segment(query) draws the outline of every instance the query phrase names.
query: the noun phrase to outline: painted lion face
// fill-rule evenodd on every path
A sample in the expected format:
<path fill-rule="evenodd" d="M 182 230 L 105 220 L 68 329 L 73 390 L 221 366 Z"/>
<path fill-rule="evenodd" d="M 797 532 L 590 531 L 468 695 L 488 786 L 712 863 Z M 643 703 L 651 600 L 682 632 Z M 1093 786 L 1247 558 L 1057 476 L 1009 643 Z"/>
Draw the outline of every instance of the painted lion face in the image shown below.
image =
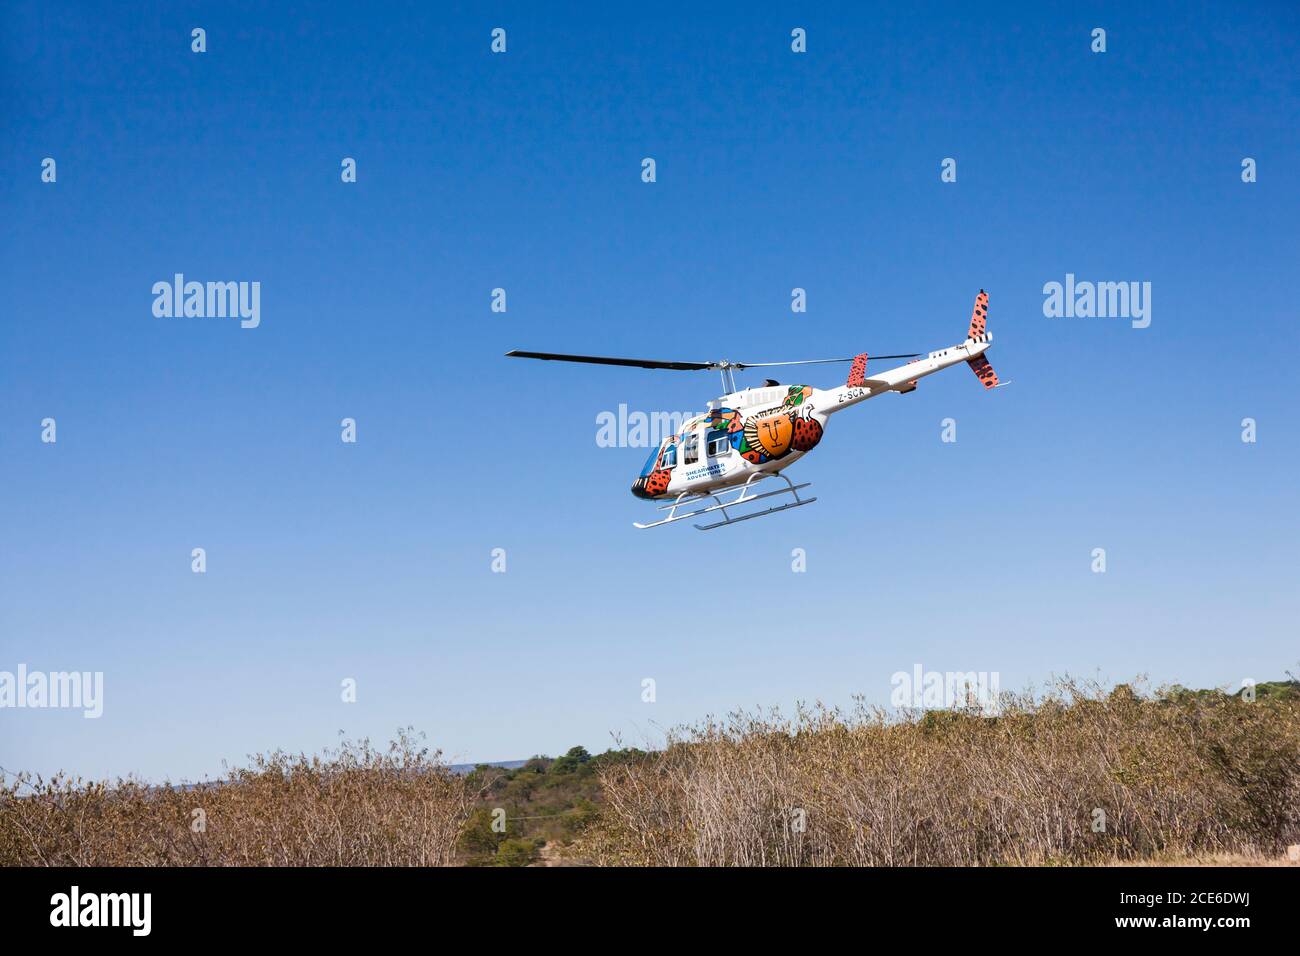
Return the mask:
<path fill-rule="evenodd" d="M 760 450 L 771 458 L 781 458 L 790 450 L 794 429 L 793 415 L 785 413 L 765 415 L 750 419 L 745 426 L 745 438 L 750 448 Z"/>

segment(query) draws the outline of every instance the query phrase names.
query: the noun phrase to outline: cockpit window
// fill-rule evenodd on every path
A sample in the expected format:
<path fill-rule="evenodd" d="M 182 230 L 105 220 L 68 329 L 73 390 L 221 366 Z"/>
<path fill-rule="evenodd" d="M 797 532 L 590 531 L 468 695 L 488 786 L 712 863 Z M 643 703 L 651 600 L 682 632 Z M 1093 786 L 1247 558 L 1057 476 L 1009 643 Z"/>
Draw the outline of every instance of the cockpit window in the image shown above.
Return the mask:
<path fill-rule="evenodd" d="M 659 456 L 660 448 L 654 448 L 651 452 L 649 457 L 646 461 L 640 473 L 642 477 L 647 476 L 653 471 Z"/>
<path fill-rule="evenodd" d="M 665 445 L 654 449 L 640 472 L 641 476 L 647 476 L 658 467 L 660 469 L 671 469 L 675 467 L 677 455 L 677 443 L 671 439 Z M 662 451 L 662 460 L 659 459 Z"/>

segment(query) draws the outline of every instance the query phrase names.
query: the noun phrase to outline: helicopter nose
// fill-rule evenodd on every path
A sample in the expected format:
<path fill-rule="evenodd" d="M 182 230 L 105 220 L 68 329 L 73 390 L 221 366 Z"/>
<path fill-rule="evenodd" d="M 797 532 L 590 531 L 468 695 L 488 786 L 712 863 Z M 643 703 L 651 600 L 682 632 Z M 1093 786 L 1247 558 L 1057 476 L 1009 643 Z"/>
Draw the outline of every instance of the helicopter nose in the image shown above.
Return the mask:
<path fill-rule="evenodd" d="M 632 494 L 639 498 L 646 499 L 650 499 L 651 497 L 646 488 L 646 482 L 644 477 L 640 477 L 635 480 L 630 489 Z"/>

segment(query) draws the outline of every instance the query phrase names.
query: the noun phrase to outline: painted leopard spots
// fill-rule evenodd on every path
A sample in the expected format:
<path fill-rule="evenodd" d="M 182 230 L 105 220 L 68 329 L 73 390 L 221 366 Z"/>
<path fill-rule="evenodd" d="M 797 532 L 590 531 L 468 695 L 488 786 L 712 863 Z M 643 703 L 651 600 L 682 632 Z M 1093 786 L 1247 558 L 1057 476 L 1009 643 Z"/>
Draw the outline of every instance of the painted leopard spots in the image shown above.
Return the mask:
<path fill-rule="evenodd" d="M 868 358 L 868 353 L 863 353 L 856 356 L 853 360 L 846 385 L 849 387 L 863 387 L 865 384 L 865 375 Z"/>
<path fill-rule="evenodd" d="M 659 469 L 646 476 L 639 477 L 632 487 L 632 493 L 638 497 L 645 498 L 653 498 L 666 494 L 671 478 L 671 469 Z"/>
<path fill-rule="evenodd" d="M 671 478 L 671 472 L 665 468 L 654 472 L 648 477 L 647 484 L 647 492 L 653 496 L 663 494 L 667 491 Z"/>
<path fill-rule="evenodd" d="M 975 339 L 985 334 L 988 303 L 988 294 L 982 289 L 976 298 L 969 327 L 968 338 Z"/>
<path fill-rule="evenodd" d="M 998 378 L 989 361 L 983 354 L 967 362 L 986 389 L 998 386 Z"/>
<path fill-rule="evenodd" d="M 821 440 L 823 433 L 823 426 L 815 419 L 809 417 L 796 419 L 794 423 L 794 431 L 791 446 L 797 451 L 804 452 L 810 450 Z"/>

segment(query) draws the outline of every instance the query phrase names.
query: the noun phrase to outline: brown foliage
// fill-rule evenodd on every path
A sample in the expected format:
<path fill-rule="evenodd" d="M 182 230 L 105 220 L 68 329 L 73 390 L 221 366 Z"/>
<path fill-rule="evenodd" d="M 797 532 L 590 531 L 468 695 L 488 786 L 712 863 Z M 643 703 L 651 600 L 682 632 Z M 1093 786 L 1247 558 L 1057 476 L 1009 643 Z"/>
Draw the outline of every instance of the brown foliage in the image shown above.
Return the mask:
<path fill-rule="evenodd" d="M 224 780 L 192 787 L 150 786 L 127 780 L 87 783 L 60 775 L 48 781 L 22 776 L 0 787 L 0 865 L 155 866 L 212 865 L 338 866 L 355 865 L 448 865 L 454 861 L 456 839 L 475 799 L 465 782 L 404 732 L 384 751 L 372 749 L 368 741 L 346 744 L 321 758 L 277 753 L 253 758 L 252 767 L 230 771 Z"/>
<path fill-rule="evenodd" d="M 1250 701 L 1213 692 L 1137 694 L 1125 685 L 1110 691 L 1065 681 L 1042 697 L 1006 695 L 996 718 L 971 710 L 892 715 L 860 704 L 848 715 L 818 706 L 785 718 L 775 712 L 739 713 L 677 731 L 661 753 L 624 752 L 599 767 L 604 800 L 589 804 L 568 857 L 608 865 L 956 865 L 1069 864 L 1271 854 L 1300 841 L 1300 698 L 1293 694 Z M 20 777 L 0 787 L 0 865 L 445 865 L 453 863 L 472 808 L 490 785 L 490 775 L 457 776 L 404 733 L 384 752 L 362 741 L 319 758 L 272 753 L 216 782 L 191 788 Z M 203 810 L 205 828 L 196 830 L 194 810 Z M 1105 813 L 1105 829 L 1095 828 L 1097 809 Z"/>
<path fill-rule="evenodd" d="M 999 717 L 950 710 L 897 716 L 859 705 L 849 716 L 819 706 L 788 719 L 773 713 L 735 714 L 678 731 L 665 751 L 603 772 L 606 806 L 578 849 L 599 863 L 633 865 L 973 865 L 1079 863 L 1147 858 L 1162 854 L 1277 852 L 1300 839 L 1300 706 L 1295 699 L 1247 701 L 1221 694 L 1180 698 L 1138 695 L 1125 685 L 1110 691 L 1063 680 L 1043 698 L 1006 695 Z M 1105 812 L 1105 831 L 1094 832 L 1094 811 Z"/>

